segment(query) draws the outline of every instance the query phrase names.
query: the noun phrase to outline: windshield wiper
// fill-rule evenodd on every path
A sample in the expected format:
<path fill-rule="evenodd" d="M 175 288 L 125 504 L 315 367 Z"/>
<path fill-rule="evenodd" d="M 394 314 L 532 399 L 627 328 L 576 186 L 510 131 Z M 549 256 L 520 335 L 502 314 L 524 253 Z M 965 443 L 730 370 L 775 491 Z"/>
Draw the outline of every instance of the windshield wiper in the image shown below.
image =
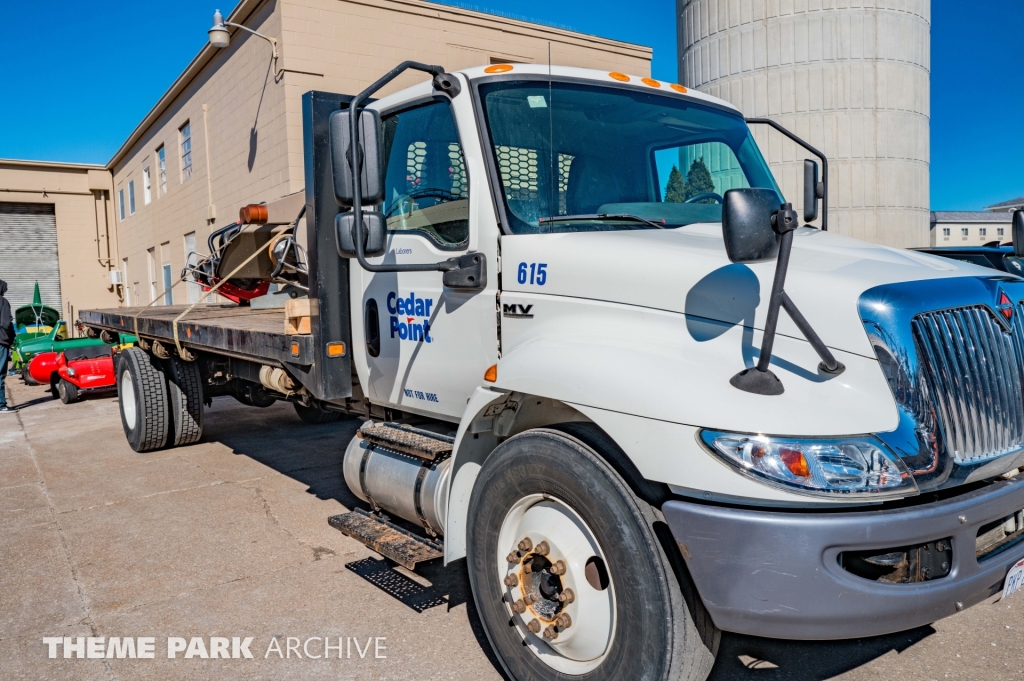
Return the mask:
<path fill-rule="evenodd" d="M 576 215 L 552 216 L 538 218 L 538 224 L 571 222 L 590 221 L 629 221 L 643 223 L 661 229 L 666 229 L 665 225 L 631 214 L 580 214 Z"/>

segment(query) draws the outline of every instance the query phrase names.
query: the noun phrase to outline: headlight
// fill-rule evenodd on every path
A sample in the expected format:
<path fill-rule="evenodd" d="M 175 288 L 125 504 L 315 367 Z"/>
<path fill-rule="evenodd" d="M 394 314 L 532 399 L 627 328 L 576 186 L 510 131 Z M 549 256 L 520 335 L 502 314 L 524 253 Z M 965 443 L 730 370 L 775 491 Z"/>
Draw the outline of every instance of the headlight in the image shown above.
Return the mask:
<path fill-rule="evenodd" d="M 814 439 L 781 438 L 701 430 L 700 437 L 713 453 L 752 477 L 769 484 L 813 496 L 830 497 L 842 496 L 847 498 L 866 497 L 872 498 L 913 495 L 918 493 L 916 482 L 900 459 L 888 451 L 882 443 L 873 437 Z"/>
<path fill-rule="evenodd" d="M 68 367 L 67 371 L 68 375 L 73 377 L 76 376 L 76 372 L 74 368 L 72 367 Z"/>

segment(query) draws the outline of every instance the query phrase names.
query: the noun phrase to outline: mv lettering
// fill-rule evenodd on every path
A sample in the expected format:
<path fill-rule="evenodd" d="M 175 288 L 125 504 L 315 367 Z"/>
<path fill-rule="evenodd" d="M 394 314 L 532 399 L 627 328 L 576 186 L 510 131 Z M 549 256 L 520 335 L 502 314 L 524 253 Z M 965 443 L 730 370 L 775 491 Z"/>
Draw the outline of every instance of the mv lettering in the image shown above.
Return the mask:
<path fill-rule="evenodd" d="M 432 343 L 433 339 L 430 335 L 431 325 L 429 321 L 433 299 L 418 298 L 414 292 L 410 292 L 408 296 L 403 298 L 398 296 L 396 292 L 390 292 L 386 300 L 387 308 L 390 314 L 390 337 L 408 341 Z"/>

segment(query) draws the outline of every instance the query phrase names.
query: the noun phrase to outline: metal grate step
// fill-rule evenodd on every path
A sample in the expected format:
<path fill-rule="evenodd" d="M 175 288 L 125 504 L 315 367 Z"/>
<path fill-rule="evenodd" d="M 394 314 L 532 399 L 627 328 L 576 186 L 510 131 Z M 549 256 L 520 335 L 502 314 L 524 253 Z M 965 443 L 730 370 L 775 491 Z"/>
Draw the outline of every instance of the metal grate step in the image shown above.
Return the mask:
<path fill-rule="evenodd" d="M 454 438 L 402 424 L 388 422 L 387 423 L 361 428 L 357 435 L 370 444 L 431 461 L 440 460 L 452 454 L 454 443 Z"/>
<path fill-rule="evenodd" d="M 362 543 L 382 555 L 411 570 L 420 562 L 428 561 L 443 556 L 443 544 L 412 533 L 386 520 L 376 517 L 361 509 L 333 516 L 328 519 L 329 524 L 348 536 Z"/>

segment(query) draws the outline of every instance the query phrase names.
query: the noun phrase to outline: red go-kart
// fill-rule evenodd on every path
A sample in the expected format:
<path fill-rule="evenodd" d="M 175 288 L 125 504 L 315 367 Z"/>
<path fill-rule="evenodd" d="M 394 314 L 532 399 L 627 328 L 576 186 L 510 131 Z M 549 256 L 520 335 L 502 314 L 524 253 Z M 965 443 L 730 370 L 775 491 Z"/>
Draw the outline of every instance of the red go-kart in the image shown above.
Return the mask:
<path fill-rule="evenodd" d="M 33 358 L 28 367 L 29 374 L 40 383 L 49 384 L 52 394 L 66 404 L 79 400 L 81 393 L 114 388 L 116 384 L 113 356 L 111 347 L 104 345 L 69 348 L 61 353 L 42 353 Z"/>

